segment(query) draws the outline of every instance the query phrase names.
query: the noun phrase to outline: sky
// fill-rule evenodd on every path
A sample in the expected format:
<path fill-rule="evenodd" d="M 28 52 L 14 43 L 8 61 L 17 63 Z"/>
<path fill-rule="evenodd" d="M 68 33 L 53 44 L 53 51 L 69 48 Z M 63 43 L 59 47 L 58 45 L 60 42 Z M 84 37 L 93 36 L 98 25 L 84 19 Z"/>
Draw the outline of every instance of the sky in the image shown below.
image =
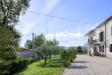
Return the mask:
<path fill-rule="evenodd" d="M 35 35 L 39 35 L 39 34 L 43 33 L 47 39 L 54 39 L 54 38 L 59 41 L 59 45 L 68 47 L 71 46 L 81 46 L 85 44 L 83 43 L 87 43 L 87 37 L 84 36 L 87 32 L 94 28 L 107 18 L 112 15 L 112 0 L 31 0 L 30 5 L 30 6 L 27 10 L 25 14 L 20 16 L 18 25 L 16 25 L 16 29 L 20 32 L 21 32 L 22 36 L 21 39 L 20 46 L 24 47 L 26 40 L 31 39 L 32 39 L 32 33 L 35 33 Z M 45 16 L 45 15 L 49 15 L 59 17 L 64 18 L 66 19 L 52 18 L 54 17 Z M 43 15 L 37 14 L 36 13 L 39 13 L 43 14 Z M 37 12 L 35 13 L 31 13 L 32 12 Z"/>

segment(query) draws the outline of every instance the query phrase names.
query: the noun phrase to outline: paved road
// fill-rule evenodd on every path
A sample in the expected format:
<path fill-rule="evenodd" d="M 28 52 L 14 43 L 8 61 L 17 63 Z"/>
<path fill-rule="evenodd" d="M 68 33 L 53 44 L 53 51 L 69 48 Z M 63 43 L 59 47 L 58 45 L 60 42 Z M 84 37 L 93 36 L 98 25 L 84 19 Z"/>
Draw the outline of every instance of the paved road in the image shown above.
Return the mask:
<path fill-rule="evenodd" d="M 92 57 L 85 55 L 79 55 L 75 61 L 74 60 L 74 64 L 73 62 L 69 67 L 65 69 L 63 75 L 112 75 L 112 59 L 100 57 Z"/>

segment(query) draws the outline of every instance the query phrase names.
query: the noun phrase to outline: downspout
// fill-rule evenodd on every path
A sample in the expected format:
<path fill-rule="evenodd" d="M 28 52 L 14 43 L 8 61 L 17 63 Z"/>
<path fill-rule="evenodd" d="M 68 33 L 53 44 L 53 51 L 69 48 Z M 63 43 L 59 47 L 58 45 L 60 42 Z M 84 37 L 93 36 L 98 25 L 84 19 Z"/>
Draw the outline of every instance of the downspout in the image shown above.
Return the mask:
<path fill-rule="evenodd" d="M 107 31 L 106 26 L 107 23 L 105 21 L 105 58 L 106 56 L 106 49 L 107 45 L 106 44 L 106 29 Z"/>

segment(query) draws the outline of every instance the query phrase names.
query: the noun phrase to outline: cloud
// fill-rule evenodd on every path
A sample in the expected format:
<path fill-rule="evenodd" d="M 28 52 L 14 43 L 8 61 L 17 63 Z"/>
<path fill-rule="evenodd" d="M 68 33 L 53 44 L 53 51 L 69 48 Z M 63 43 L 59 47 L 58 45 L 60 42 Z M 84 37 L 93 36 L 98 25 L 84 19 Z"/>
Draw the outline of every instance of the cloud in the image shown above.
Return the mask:
<path fill-rule="evenodd" d="M 46 37 L 46 39 L 50 40 L 55 38 L 53 37 L 56 35 L 54 35 L 50 33 L 51 34 L 47 34 Z"/>
<path fill-rule="evenodd" d="M 53 33 L 55 34 L 51 33 L 46 35 L 46 39 L 51 39 L 51 40 L 55 38 L 57 40 L 58 40 L 60 45 L 63 46 L 70 47 L 68 46 L 73 46 L 82 45 L 83 43 L 78 40 L 84 40 L 82 39 L 83 33 L 79 32 L 59 32 L 57 33 Z"/>
<path fill-rule="evenodd" d="M 59 32 L 61 33 L 56 33 L 56 37 L 59 38 L 65 37 L 63 38 L 70 37 L 74 37 L 75 38 L 83 36 L 82 35 L 82 33 L 78 32 L 65 32 L 67 33 Z"/>
<path fill-rule="evenodd" d="M 61 32 L 53 34 L 51 33 L 46 35 L 46 38 L 49 39 L 54 39 L 55 38 L 61 40 L 59 39 L 66 38 L 66 39 L 73 38 L 78 38 L 84 35 L 81 34 L 83 33 L 77 32 Z"/>

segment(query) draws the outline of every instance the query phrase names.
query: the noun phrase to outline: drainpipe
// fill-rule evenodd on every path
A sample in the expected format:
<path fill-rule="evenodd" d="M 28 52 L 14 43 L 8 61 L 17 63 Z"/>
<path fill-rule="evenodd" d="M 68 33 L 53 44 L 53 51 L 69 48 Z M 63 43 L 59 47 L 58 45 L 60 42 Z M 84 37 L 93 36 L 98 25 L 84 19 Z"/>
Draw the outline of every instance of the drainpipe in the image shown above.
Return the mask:
<path fill-rule="evenodd" d="M 106 44 L 106 29 L 107 31 L 106 26 L 107 23 L 105 21 L 105 58 L 106 56 L 106 49 L 107 45 Z"/>

